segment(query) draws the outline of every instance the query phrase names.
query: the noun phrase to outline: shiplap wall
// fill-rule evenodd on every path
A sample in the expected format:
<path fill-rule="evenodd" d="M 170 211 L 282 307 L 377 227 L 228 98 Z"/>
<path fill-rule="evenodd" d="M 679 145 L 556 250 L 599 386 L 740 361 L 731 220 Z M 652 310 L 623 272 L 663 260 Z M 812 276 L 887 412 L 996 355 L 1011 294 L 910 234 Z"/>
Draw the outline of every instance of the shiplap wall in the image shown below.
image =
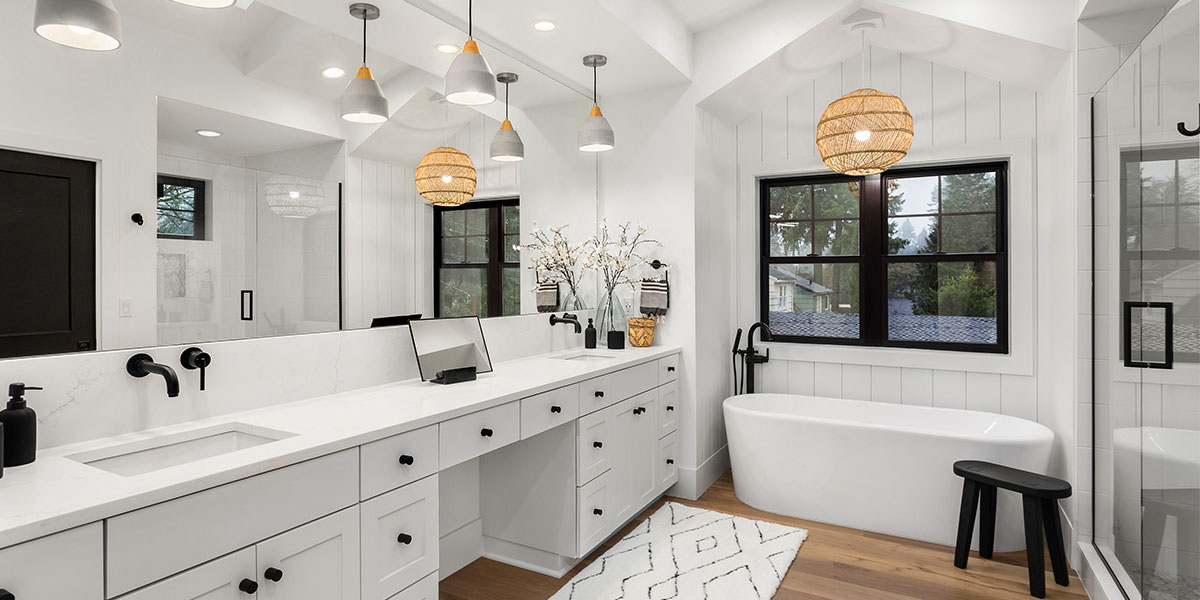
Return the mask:
<path fill-rule="evenodd" d="M 368 327 L 374 317 L 420 313 L 426 316 L 433 316 L 433 209 L 416 191 L 414 180 L 415 165 L 400 165 L 351 157 L 347 161 L 343 216 L 345 267 L 343 308 L 346 328 Z M 518 196 L 520 187 L 520 167 L 518 163 L 499 163 L 486 157 L 491 136 L 499 127 L 499 122 L 480 114 L 447 139 L 446 144 L 468 153 L 477 169 L 476 199 Z"/>
<path fill-rule="evenodd" d="M 1036 137 L 1036 93 L 938 64 L 878 48 L 868 50 L 869 82 L 863 82 L 860 56 L 853 56 L 814 80 L 798 83 L 787 96 L 773 101 L 737 126 L 739 171 L 752 174 L 765 172 L 764 163 L 779 164 L 782 160 L 808 164 L 818 156 L 814 142 L 815 125 L 826 106 L 842 94 L 867 85 L 900 95 L 914 117 L 914 151 L 927 148 L 980 147 L 1004 140 L 1027 140 Z M 790 360 L 774 357 L 760 368 L 758 391 L 777 392 L 985 411 L 1038 420 L 1037 382 L 1032 375 L 872 365 L 868 359 L 860 363 L 837 363 Z M 740 227 L 738 247 L 745 253 L 755 254 L 754 227 Z M 757 319 L 753 296 L 740 298 L 739 323 Z M 1010 273 L 1013 287 L 1034 285 L 1035 273 Z"/>

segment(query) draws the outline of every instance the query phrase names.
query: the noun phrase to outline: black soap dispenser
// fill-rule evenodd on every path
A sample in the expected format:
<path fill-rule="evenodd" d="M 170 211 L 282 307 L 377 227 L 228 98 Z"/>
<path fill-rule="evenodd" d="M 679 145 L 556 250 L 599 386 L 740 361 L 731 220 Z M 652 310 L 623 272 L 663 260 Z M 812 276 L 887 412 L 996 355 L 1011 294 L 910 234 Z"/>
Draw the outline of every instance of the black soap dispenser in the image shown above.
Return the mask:
<path fill-rule="evenodd" d="M 0 412 L 0 423 L 3 427 L 3 466 L 8 467 L 19 466 L 34 462 L 36 453 L 36 412 L 27 406 L 24 395 L 27 390 L 41 390 L 41 387 L 27 386 L 23 383 L 14 383 L 9 386 L 9 400 L 6 408 Z"/>
<path fill-rule="evenodd" d="M 593 319 L 589 318 L 587 327 L 584 332 L 585 336 L 585 349 L 595 349 L 597 346 L 597 332 L 593 325 Z"/>

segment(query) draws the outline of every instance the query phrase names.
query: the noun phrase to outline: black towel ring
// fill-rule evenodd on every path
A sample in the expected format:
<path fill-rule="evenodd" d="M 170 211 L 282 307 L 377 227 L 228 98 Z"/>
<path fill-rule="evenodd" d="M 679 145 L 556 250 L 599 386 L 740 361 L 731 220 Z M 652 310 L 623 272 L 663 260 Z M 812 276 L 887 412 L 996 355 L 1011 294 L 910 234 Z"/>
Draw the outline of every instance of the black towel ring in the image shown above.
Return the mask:
<path fill-rule="evenodd" d="M 1189 129 L 1183 121 L 1177 122 L 1177 129 L 1179 133 L 1185 136 L 1192 137 L 1200 135 L 1200 127 L 1193 129 Z"/>
<path fill-rule="evenodd" d="M 669 272 L 670 264 L 662 263 L 659 259 L 655 259 L 648 264 L 654 269 L 657 270 L 663 269 L 663 281 L 669 281 Z"/>

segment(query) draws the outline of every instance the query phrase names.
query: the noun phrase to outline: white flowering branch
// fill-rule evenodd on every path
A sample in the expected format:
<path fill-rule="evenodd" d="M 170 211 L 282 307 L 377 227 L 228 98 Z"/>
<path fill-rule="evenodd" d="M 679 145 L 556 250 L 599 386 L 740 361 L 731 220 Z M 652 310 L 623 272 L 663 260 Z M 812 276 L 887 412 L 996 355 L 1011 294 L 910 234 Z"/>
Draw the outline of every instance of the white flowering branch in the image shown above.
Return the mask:
<path fill-rule="evenodd" d="M 518 250 L 536 252 L 536 256 L 532 257 L 530 268 L 537 273 L 545 273 L 550 281 L 566 283 L 571 294 L 578 298 L 578 286 L 581 276 L 578 264 L 583 256 L 586 243 L 572 245 L 564 233 L 568 225 L 550 228 L 546 230 L 537 227 L 536 222 L 531 234 L 532 242 L 514 247 Z"/>
<path fill-rule="evenodd" d="M 607 220 L 602 220 L 598 234 L 584 243 L 584 265 L 600 273 L 607 296 L 611 296 L 620 285 L 633 285 L 634 281 L 631 275 L 631 269 L 649 262 L 641 250 L 647 246 L 662 247 L 661 243 L 646 236 L 648 230 L 644 225 L 638 224 L 635 229 L 630 221 L 620 225 L 616 237 L 610 233 Z"/>

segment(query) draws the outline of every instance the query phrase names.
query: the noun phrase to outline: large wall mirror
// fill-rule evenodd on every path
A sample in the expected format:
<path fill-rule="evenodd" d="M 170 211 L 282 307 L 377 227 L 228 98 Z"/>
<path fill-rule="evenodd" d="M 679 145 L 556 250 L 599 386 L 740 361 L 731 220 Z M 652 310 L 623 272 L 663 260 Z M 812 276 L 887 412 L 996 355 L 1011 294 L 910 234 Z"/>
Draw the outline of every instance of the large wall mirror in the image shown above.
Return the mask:
<path fill-rule="evenodd" d="M 380 1 L 381 17 L 369 22 L 367 62 L 389 103 L 388 120 L 371 125 L 341 119 L 342 94 L 363 61 L 363 22 L 350 14 L 348 3 L 325 0 L 255 0 L 206 11 L 166 0 L 114 0 L 122 26 L 120 48 L 99 52 L 64 47 L 34 34 L 34 1 L 0 6 L 0 32 L 10 81 L 21 82 L 21 92 L 0 96 L 0 234 L 7 241 L 0 270 L 13 293 L 0 303 L 0 358 L 251 338 L 395 325 L 414 315 L 498 317 L 538 311 L 530 252 L 519 250 L 534 229 L 562 226 L 575 244 L 592 235 L 596 221 L 596 156 L 577 150 L 577 132 L 592 104 L 587 89 L 543 75 L 546 70 L 480 41 L 480 48 L 495 73 L 516 73 L 506 107 L 503 83 L 497 103 L 466 107 L 445 100 L 443 76 L 466 37 L 460 24 L 421 2 Z M 474 197 L 459 207 L 435 207 L 419 194 L 413 178 L 423 156 L 438 147 L 453 147 L 469 157 L 477 172 Z M 507 116 L 525 144 L 523 161 L 493 161 L 488 147 Z M 595 282 L 583 282 L 581 303 L 594 306 Z"/>

